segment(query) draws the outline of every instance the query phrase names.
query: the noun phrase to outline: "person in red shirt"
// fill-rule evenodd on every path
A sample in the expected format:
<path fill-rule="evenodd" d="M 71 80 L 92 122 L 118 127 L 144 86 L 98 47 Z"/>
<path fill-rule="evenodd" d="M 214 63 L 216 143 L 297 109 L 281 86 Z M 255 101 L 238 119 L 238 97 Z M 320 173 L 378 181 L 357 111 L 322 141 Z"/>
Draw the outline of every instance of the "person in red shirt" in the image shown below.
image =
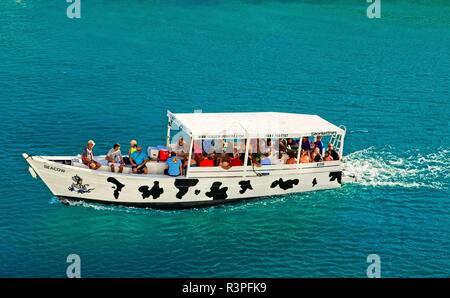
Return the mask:
<path fill-rule="evenodd" d="M 200 167 L 210 167 L 214 166 L 214 162 L 210 156 L 209 156 L 205 153 L 203 153 L 203 158 L 200 162 Z"/>
<path fill-rule="evenodd" d="M 241 166 L 242 164 L 242 162 L 240 158 L 239 153 L 236 153 L 232 159 L 231 157 L 230 164 L 232 166 Z"/>

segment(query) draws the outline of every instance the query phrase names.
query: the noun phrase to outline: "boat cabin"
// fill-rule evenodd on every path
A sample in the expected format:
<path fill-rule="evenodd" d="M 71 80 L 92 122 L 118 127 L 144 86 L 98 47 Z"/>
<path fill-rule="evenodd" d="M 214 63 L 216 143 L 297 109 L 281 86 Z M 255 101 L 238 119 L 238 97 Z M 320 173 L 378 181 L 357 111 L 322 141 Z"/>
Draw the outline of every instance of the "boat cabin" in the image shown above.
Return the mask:
<path fill-rule="evenodd" d="M 186 168 L 186 177 L 233 176 L 249 176 L 292 172 L 296 172 L 301 169 L 340 163 L 340 160 L 326 161 L 315 162 L 301 163 L 301 152 L 314 150 L 316 138 L 321 139 L 320 155 L 324 157 L 329 143 L 333 144 L 334 149 L 342 158 L 345 133 L 345 127 L 338 127 L 316 115 L 269 112 L 229 113 L 172 113 L 168 111 L 167 147 L 175 151 L 177 147 L 177 142 L 181 136 L 188 145 L 187 160 L 197 159 L 194 167 L 188 161 Z M 206 155 L 213 156 L 216 165 L 210 167 L 199 166 L 199 159 Z M 242 163 L 226 168 L 218 164 L 225 155 L 229 162 L 234 158 L 239 158 Z M 285 163 L 292 155 L 294 163 Z M 303 144 L 301 140 L 308 140 L 308 145 Z M 269 159 L 269 162 L 260 162 L 264 159 Z M 179 132 L 173 136 L 174 130 Z"/>

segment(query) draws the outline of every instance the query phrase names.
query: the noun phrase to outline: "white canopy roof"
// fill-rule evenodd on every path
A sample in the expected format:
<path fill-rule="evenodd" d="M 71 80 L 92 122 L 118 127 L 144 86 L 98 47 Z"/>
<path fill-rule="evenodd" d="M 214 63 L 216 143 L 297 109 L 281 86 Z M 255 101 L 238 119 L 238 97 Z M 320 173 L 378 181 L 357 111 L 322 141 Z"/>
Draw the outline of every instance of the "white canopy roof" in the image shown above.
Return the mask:
<path fill-rule="evenodd" d="M 310 136 L 317 135 L 344 134 L 344 130 L 316 115 L 286 113 L 274 112 L 253 112 L 231 113 L 172 113 L 168 111 L 169 122 L 171 127 L 178 127 L 196 139 L 233 138 L 270 138 Z"/>

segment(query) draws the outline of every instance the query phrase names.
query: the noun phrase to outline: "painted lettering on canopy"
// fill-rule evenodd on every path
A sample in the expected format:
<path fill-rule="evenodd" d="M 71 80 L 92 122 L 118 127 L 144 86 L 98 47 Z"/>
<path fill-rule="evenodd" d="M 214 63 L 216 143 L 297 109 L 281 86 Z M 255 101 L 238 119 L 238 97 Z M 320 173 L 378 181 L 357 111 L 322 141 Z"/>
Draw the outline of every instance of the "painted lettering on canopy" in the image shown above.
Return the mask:
<path fill-rule="evenodd" d="M 311 136 L 324 135 L 334 135 L 338 132 L 334 131 L 325 131 L 321 132 L 314 132 L 310 134 Z"/>

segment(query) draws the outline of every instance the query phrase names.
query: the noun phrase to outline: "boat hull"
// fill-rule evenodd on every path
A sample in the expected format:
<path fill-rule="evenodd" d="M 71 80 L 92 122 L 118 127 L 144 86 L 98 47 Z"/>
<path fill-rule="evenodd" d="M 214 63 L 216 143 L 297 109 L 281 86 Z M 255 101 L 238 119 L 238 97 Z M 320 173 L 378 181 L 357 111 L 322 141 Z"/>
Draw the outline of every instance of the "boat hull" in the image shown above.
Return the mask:
<path fill-rule="evenodd" d="M 288 194 L 336 188 L 340 187 L 342 176 L 342 163 L 335 163 L 331 166 L 319 166 L 306 170 L 300 170 L 286 174 L 263 174 L 250 171 L 243 177 L 172 177 L 161 175 L 148 175 L 122 174 L 86 169 L 63 164 L 35 156 L 23 155 L 34 172 L 46 185 L 54 195 L 64 200 L 85 201 L 128 206 L 164 209 L 176 209 L 209 206 Z"/>

